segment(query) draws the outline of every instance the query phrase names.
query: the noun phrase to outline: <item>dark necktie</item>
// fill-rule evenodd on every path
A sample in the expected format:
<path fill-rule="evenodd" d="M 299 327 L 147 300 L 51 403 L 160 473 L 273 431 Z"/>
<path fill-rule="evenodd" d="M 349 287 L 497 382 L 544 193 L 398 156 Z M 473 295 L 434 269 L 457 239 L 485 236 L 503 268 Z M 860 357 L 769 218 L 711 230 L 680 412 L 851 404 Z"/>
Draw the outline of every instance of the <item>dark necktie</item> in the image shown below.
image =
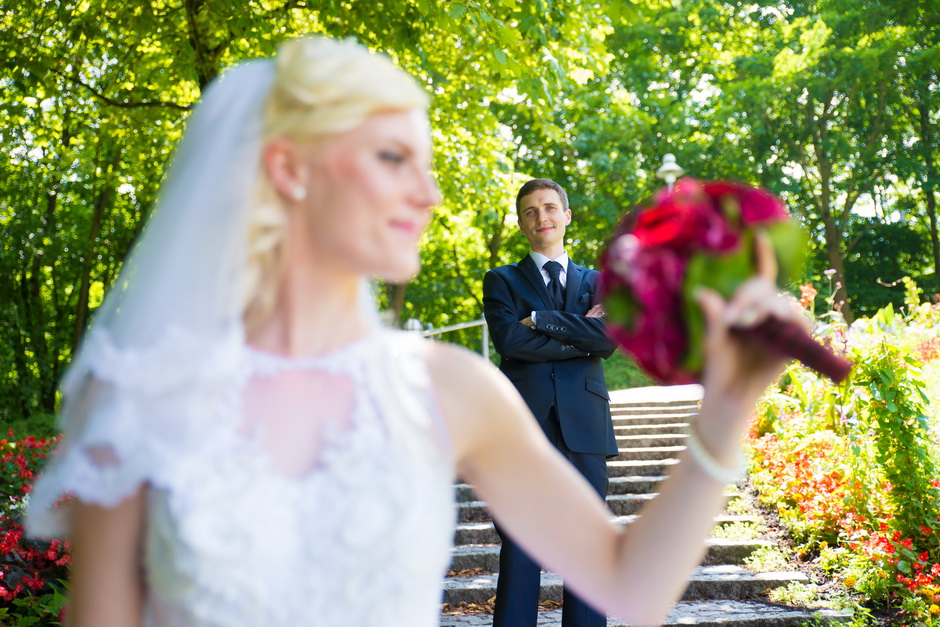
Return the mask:
<path fill-rule="evenodd" d="M 564 310 L 564 294 L 562 285 L 560 279 L 560 275 L 562 268 L 561 264 L 555 261 L 549 260 L 542 266 L 547 272 L 550 279 L 547 285 L 548 291 L 554 303 L 555 310 Z"/>

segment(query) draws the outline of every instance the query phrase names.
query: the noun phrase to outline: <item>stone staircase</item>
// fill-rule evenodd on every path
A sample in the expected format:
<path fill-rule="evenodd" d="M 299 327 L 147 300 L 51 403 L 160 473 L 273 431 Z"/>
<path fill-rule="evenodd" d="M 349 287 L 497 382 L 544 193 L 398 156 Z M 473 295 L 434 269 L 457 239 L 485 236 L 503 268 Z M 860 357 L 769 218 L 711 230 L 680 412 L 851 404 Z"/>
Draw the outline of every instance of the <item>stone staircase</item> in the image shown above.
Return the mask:
<path fill-rule="evenodd" d="M 699 386 L 680 386 L 673 388 L 653 388 L 612 393 L 612 415 L 621 455 L 608 461 L 610 485 L 607 501 L 614 517 L 624 525 L 632 522 L 643 505 L 655 495 L 657 485 L 668 473 L 684 443 L 683 429 L 699 405 L 701 393 Z M 847 614 L 823 610 L 812 611 L 768 602 L 765 596 L 770 589 L 806 580 L 806 576 L 797 571 L 754 572 L 743 565 L 746 558 L 770 541 L 725 539 L 717 535 L 708 541 L 707 553 L 701 565 L 691 574 L 687 590 L 668 618 L 665 625 L 741 625 L 749 627 L 794 626 L 812 621 L 827 622 L 849 620 Z M 495 596 L 499 549 L 499 540 L 485 506 L 474 494 L 471 485 L 456 485 L 459 514 L 451 571 L 470 576 L 449 576 L 444 582 L 444 603 L 455 608 L 461 604 L 485 604 Z M 492 615 L 485 613 L 442 616 L 441 627 L 492 626 Z M 542 572 L 541 602 L 562 601 L 562 581 L 556 574 Z M 759 517 L 726 513 L 716 518 L 717 527 L 738 523 L 759 522 Z M 539 626 L 549 627 L 561 625 L 561 609 L 540 610 Z M 730 505 L 739 496 L 733 486 L 729 486 L 728 500 Z M 626 625 L 612 618 L 607 621 L 609 627 Z"/>

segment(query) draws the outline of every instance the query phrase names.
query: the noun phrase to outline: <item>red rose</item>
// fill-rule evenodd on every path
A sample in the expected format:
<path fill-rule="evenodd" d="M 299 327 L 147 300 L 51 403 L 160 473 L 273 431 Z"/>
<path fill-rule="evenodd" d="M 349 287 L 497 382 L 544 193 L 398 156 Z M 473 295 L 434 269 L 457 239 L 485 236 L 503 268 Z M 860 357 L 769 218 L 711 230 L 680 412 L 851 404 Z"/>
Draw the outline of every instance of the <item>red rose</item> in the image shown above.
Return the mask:
<path fill-rule="evenodd" d="M 704 193 L 711 197 L 719 200 L 723 198 L 732 199 L 736 202 L 742 223 L 746 226 L 788 219 L 788 213 L 784 204 L 781 199 L 761 189 L 732 182 L 716 182 L 703 185 Z"/>
<path fill-rule="evenodd" d="M 784 203 L 764 190 L 729 182 L 702 184 L 688 177 L 654 196 L 654 205 L 627 215 L 601 257 L 601 297 L 607 307 L 610 335 L 653 377 L 664 383 L 685 383 L 695 381 L 702 367 L 701 343 L 705 321 L 692 302 L 692 295 L 698 287 L 709 287 L 727 296 L 754 272 L 751 250 L 756 226 L 766 226 L 766 232 L 777 253 L 782 277 L 792 278 L 805 256 L 805 236 L 797 223 L 790 221 Z M 770 320 L 754 328 L 741 330 L 749 339 L 793 357 L 840 382 L 847 375 L 850 363 L 826 350 L 797 325 Z"/>
<path fill-rule="evenodd" d="M 644 246 L 651 247 L 666 246 L 680 253 L 689 253 L 700 249 L 721 252 L 732 249 L 738 245 L 739 234 L 733 230 L 703 186 L 693 179 L 683 179 L 677 183 L 673 191 L 658 195 L 656 205 L 639 213 L 636 217 L 632 232 Z"/>

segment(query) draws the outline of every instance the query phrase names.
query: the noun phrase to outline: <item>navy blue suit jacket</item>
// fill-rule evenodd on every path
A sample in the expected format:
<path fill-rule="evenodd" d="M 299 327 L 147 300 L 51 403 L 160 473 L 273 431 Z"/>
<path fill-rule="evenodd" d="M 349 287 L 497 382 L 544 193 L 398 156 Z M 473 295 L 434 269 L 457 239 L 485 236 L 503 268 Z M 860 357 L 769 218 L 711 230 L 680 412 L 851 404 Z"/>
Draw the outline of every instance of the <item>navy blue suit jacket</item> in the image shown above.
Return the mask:
<path fill-rule="evenodd" d="M 550 406 L 555 405 L 565 444 L 574 452 L 613 455 L 618 453 L 610 415 L 609 398 L 601 360 L 613 354 L 616 344 L 606 335 L 603 319 L 583 316 L 593 306 L 598 273 L 568 261 L 565 304 L 564 310 L 553 310 L 552 301 L 536 263 L 527 255 L 518 263 L 499 267 L 486 273 L 483 283 L 484 313 L 496 350 L 501 356 L 500 369 L 514 384 L 540 423 L 548 417 Z M 536 325 L 533 330 L 519 322 L 536 311 Z"/>

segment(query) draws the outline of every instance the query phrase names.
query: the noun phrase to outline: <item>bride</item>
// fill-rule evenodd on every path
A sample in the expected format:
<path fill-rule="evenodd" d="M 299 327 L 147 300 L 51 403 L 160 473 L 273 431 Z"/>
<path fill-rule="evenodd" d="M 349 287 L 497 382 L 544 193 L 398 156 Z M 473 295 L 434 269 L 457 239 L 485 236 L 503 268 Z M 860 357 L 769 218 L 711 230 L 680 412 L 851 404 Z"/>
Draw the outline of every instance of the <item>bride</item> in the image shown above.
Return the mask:
<path fill-rule="evenodd" d="M 472 483 L 500 523 L 524 548 L 597 608 L 639 625 L 659 622 L 682 592 L 688 571 L 700 561 L 712 519 L 722 505 L 722 470 L 734 465 L 750 408 L 783 364 L 779 358 L 751 350 L 728 331 L 734 324 L 756 324 L 768 315 L 800 320 L 775 293 L 773 255 L 762 247 L 759 273 L 726 302 L 711 292 L 698 295 L 709 324 L 706 394 L 696 425 L 700 452 L 680 462 L 640 520 L 627 529 L 612 523 L 603 502 L 547 442 L 511 384 L 485 360 L 460 348 L 380 328 L 366 280 L 405 281 L 418 272 L 418 243 L 440 199 L 432 174 L 426 92 L 387 59 L 349 41 L 306 38 L 285 43 L 275 58 L 238 64 L 213 84 L 192 116 L 155 210 L 62 382 L 64 441 L 31 496 L 29 526 L 34 535 L 68 535 L 72 542 L 70 625 L 431 627 L 438 623 L 442 574 L 448 563 L 455 517 L 454 476 Z"/>

